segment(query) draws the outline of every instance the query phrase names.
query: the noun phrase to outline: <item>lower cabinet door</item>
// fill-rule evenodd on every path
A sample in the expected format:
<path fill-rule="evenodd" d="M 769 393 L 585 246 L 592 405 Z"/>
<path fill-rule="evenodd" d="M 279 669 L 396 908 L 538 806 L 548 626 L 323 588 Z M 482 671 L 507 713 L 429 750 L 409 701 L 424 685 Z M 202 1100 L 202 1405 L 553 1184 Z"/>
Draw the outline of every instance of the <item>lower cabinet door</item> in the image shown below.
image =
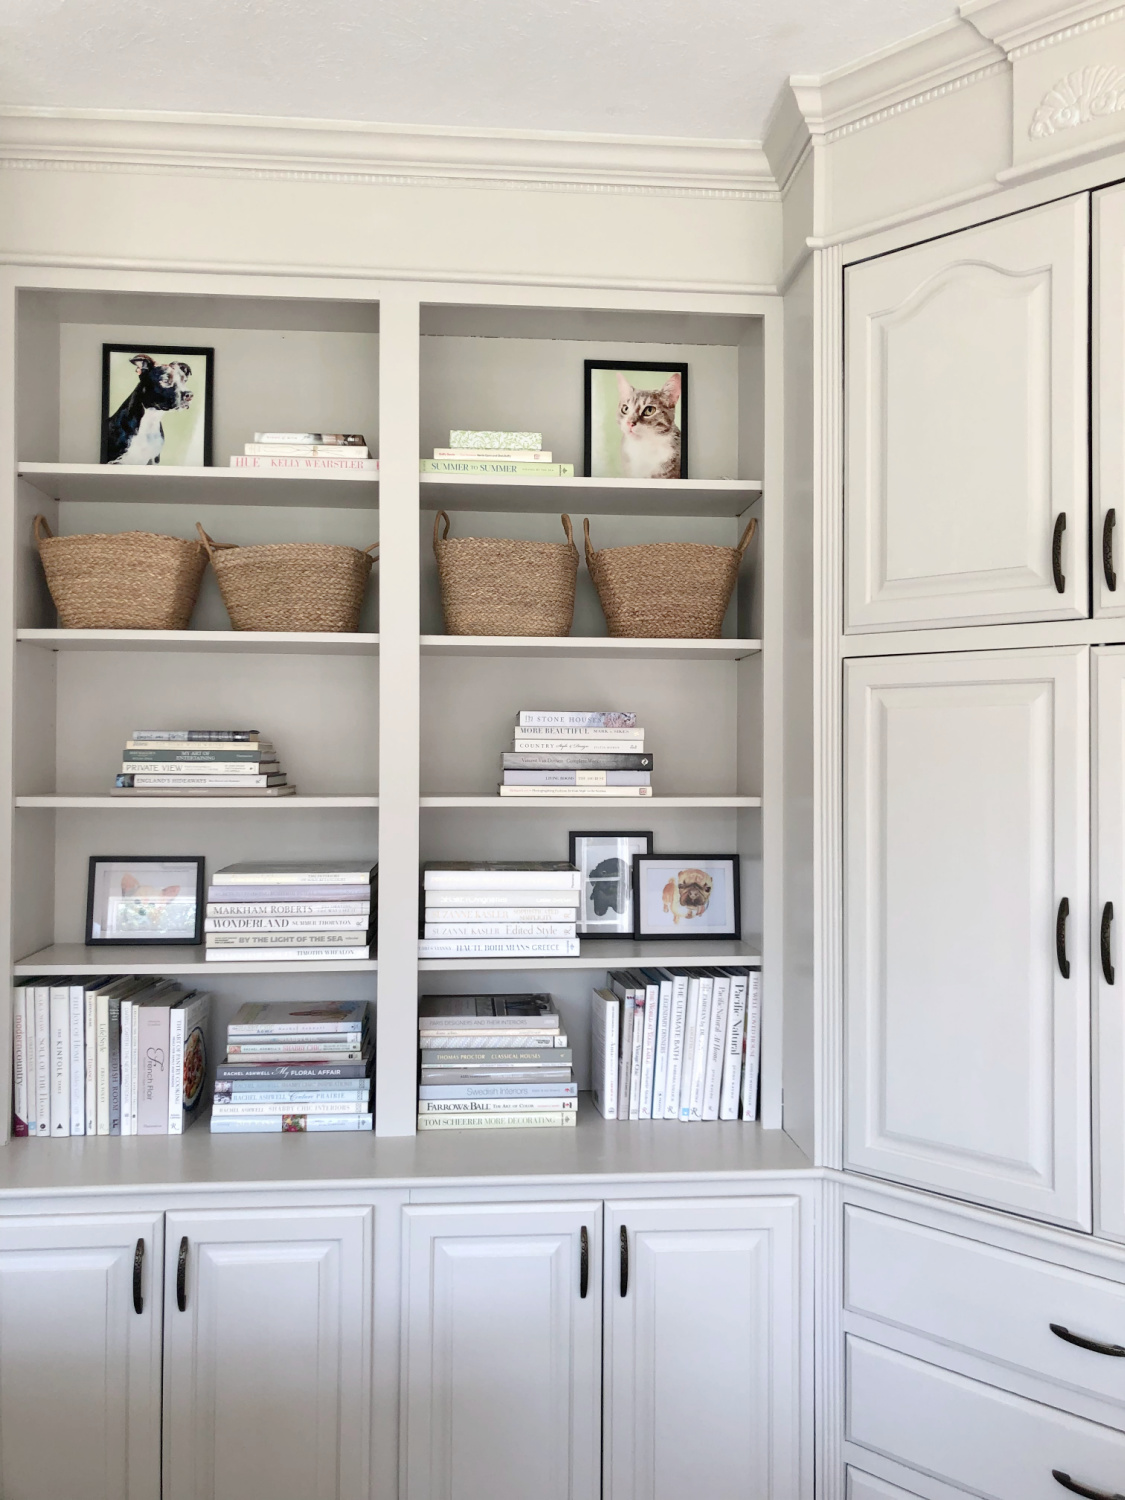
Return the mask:
<path fill-rule="evenodd" d="M 400 1458 L 403 1500 L 597 1500 L 600 1495 L 601 1279 L 599 1202 L 409 1207 L 404 1208 L 402 1394 L 405 1414 Z"/>
<path fill-rule="evenodd" d="M 74 1215 L 0 1219 L 0 1493 L 4 1500 L 160 1500 L 161 1219 L 156 1215 Z"/>
<path fill-rule="evenodd" d="M 372 1209 L 359 1207 L 292 1211 L 170 1213 L 166 1220 L 165 1300 L 164 1500 L 367 1500 L 369 1484 L 372 1246 Z"/>
<path fill-rule="evenodd" d="M 793 1500 L 802 1494 L 801 1465 L 799 1269 L 799 1201 L 792 1197 L 750 1199 L 617 1202 L 606 1204 L 605 1310 L 605 1500 L 682 1500 L 693 1495 L 715 1500 Z"/>

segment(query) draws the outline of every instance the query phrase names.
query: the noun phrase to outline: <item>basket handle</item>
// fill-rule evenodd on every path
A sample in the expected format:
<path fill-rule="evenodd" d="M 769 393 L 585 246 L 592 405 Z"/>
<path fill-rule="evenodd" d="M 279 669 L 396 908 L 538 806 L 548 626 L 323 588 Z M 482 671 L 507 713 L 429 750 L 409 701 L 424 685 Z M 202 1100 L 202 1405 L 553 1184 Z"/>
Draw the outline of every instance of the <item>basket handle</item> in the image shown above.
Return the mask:
<path fill-rule="evenodd" d="M 237 544 L 221 544 L 214 541 L 205 531 L 201 523 L 196 522 L 196 527 L 200 542 L 207 553 L 209 559 L 213 561 L 214 554 L 221 550 L 237 550 Z"/>
<path fill-rule="evenodd" d="M 40 514 L 35 516 L 33 523 L 33 533 L 36 543 L 40 543 L 45 539 L 49 539 L 53 538 L 53 533 L 46 518 Z"/>
<path fill-rule="evenodd" d="M 361 550 L 365 553 L 377 553 L 380 543 L 376 542 Z"/>
<path fill-rule="evenodd" d="M 567 542 L 570 547 L 574 548 L 573 531 L 571 519 L 568 514 L 562 514 L 560 518 L 562 523 Z"/>
<path fill-rule="evenodd" d="M 433 539 L 435 550 L 439 539 L 439 530 L 440 524 L 444 519 L 445 527 L 441 541 L 448 538 L 450 527 L 450 522 L 448 514 L 443 510 L 436 513 L 434 525 Z"/>
<path fill-rule="evenodd" d="M 758 523 L 757 518 L 751 518 L 747 525 L 735 550 L 737 551 L 739 559 L 741 559 L 749 543 L 756 531 Z"/>
<path fill-rule="evenodd" d="M 591 543 L 590 534 L 590 526 L 588 516 L 583 520 L 583 526 L 586 558 L 588 567 L 594 554 L 594 550 Z"/>

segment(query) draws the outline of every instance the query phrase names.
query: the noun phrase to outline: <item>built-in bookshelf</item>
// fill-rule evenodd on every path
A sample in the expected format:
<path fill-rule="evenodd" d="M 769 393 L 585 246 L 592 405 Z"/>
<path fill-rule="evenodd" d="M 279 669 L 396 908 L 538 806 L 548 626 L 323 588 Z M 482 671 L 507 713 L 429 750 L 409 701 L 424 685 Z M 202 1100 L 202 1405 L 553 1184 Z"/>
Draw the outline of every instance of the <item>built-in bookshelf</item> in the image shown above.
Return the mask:
<path fill-rule="evenodd" d="M 3 274 L 16 304 L 16 449 L 3 494 L 5 549 L 0 589 L 10 588 L 15 626 L 0 673 L 0 719 L 13 726 L 0 760 L 0 888 L 12 917 L 0 930 L 0 959 L 13 975 L 124 972 L 186 976 L 213 989 L 217 1029 L 245 998 L 364 997 L 377 1008 L 376 1132 L 408 1135 L 415 1126 L 418 992 L 550 990 L 576 1043 L 576 1080 L 588 1086 L 589 991 L 623 964 L 763 967 L 762 1125 L 780 1126 L 784 1028 L 778 806 L 783 784 L 779 726 L 784 672 L 781 573 L 780 303 L 774 297 L 663 293 L 616 295 L 494 287 L 438 287 L 255 277 L 41 271 Z M 743 940 L 729 943 L 584 942 L 580 958 L 520 962 L 417 959 L 418 868 L 425 859 L 564 858 L 573 828 L 652 829 L 656 849 L 741 855 Z M 210 573 L 187 631 L 58 630 L 30 531 L 39 512 L 58 534 L 139 529 L 193 537 L 197 520 L 220 542 L 330 541 L 382 547 L 356 635 L 234 633 Z M 205 963 L 202 949 L 94 952 L 82 946 L 87 858 L 107 852 L 204 854 L 209 870 L 243 859 L 369 857 L 381 864 L 377 959 L 312 965 Z M 611 640 L 584 562 L 579 572 L 573 633 L 566 638 L 446 636 L 430 536 L 440 509 L 451 513 L 454 534 L 561 540 L 559 514 L 589 518 L 596 548 L 659 539 L 734 544 L 750 515 L 761 522 L 719 639 Z M 621 355 L 688 362 L 691 373 L 690 479 L 679 481 L 419 478 L 418 459 L 464 424 L 542 429 L 557 459 L 582 467 L 582 360 Z M 216 348 L 214 467 L 110 469 L 96 463 L 101 343 L 206 344 Z M 635 707 L 659 761 L 652 799 L 499 799 L 494 783 L 516 709 L 549 703 Z M 255 724 L 275 742 L 298 793 L 295 797 L 131 800 L 108 795 L 126 729 L 163 719 Z M 381 464 L 378 481 L 263 475 L 225 466 L 257 428 L 316 427 L 363 432 Z M 10 1049 L 5 1012 L 0 1076 L 8 1099 Z"/>

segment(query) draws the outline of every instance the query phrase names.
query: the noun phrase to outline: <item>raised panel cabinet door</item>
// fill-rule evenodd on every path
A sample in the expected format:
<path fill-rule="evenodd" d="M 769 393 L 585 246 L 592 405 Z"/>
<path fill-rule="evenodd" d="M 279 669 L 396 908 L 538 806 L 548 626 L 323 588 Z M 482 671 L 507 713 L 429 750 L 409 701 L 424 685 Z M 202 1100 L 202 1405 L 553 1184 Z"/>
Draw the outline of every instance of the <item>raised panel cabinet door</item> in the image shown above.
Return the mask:
<path fill-rule="evenodd" d="M 74 1215 L 0 1219 L 0 1494 L 7 1500 L 160 1500 L 160 1390 L 162 1243 L 159 1214 Z"/>
<path fill-rule="evenodd" d="M 1082 617 L 1088 614 L 1087 511 L 1087 312 L 1088 200 L 1080 195 L 849 267 L 845 278 L 845 629 L 859 631 Z"/>
<path fill-rule="evenodd" d="M 372 1208 L 331 1207 L 322 1209 L 174 1213 L 166 1217 L 165 1313 L 164 1500 L 368 1500 L 369 1483 L 372 1247 Z"/>
<path fill-rule="evenodd" d="M 694 1494 L 718 1500 L 794 1500 L 806 1493 L 801 1476 L 799 1252 L 799 1199 L 787 1196 L 755 1199 L 613 1202 L 606 1205 L 604 1455 L 606 1500 L 679 1500 Z"/>
<path fill-rule="evenodd" d="M 1093 854 L 1093 894 L 1091 918 L 1091 961 L 1094 1003 L 1094 1225 L 1099 1234 L 1125 1242 L 1125 947 L 1120 939 L 1125 915 L 1125 647 L 1103 647 L 1092 652 L 1092 677 L 1094 697 L 1092 850 Z"/>
<path fill-rule="evenodd" d="M 403 1500 L 599 1500 L 601 1356 L 601 1205 L 595 1202 L 409 1207 L 404 1210 L 402 1371 L 403 1443 L 400 1458 Z"/>
<path fill-rule="evenodd" d="M 1092 350 L 1091 410 L 1093 503 L 1093 594 L 1095 614 L 1104 618 L 1125 616 L 1125 543 L 1122 538 L 1125 521 L 1125 189 L 1121 185 L 1092 194 Z"/>
<path fill-rule="evenodd" d="M 850 661 L 845 676 L 845 896 L 846 1162 L 851 1168 L 1077 1228 L 1090 1228 L 1088 857 L 1088 650 L 1083 646 L 1048 649 Z"/>

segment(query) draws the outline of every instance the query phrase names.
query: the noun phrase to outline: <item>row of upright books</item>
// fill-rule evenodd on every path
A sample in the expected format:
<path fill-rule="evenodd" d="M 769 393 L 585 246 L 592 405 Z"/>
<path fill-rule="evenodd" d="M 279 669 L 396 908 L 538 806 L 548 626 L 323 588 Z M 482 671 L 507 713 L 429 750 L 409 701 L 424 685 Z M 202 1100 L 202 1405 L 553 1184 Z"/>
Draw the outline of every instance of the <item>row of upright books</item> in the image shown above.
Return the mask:
<path fill-rule="evenodd" d="M 121 766 L 111 794 L 126 797 L 276 797 L 296 794 L 296 787 L 289 783 L 272 744 L 255 729 L 134 729 L 124 748 Z"/>
<path fill-rule="evenodd" d="M 502 754 L 500 796 L 512 798 L 651 798 L 652 755 L 645 752 L 645 730 L 637 725 L 635 712 L 595 710 L 521 710 L 517 716 L 512 751 Z"/>
<path fill-rule="evenodd" d="M 756 1119 L 760 1054 L 760 972 L 726 967 L 694 970 L 648 969 L 608 973 L 608 988 L 593 991 L 591 1015 L 591 1086 L 595 1106 L 606 1119 L 698 1121 Z"/>
<path fill-rule="evenodd" d="M 553 453 L 542 448 L 542 434 L 538 432 L 489 430 L 451 430 L 449 448 L 435 447 L 432 459 L 419 461 L 422 476 L 450 474 L 467 478 L 479 477 L 566 478 L 573 477 L 573 464 L 553 462 Z"/>
<path fill-rule="evenodd" d="M 421 958 L 472 957 L 571 957 L 578 956 L 577 917 L 580 895 L 580 872 L 568 862 L 429 862 L 423 869 L 423 936 L 418 944 Z"/>
<path fill-rule="evenodd" d="M 308 474 L 312 476 L 351 479 L 371 479 L 379 477 L 379 460 L 371 456 L 363 434 L 339 434 L 308 431 L 255 432 L 253 443 L 245 443 L 243 454 L 230 456 L 230 467 L 268 474 Z"/>
<path fill-rule="evenodd" d="M 418 1127 L 421 1132 L 460 1129 L 573 1127 L 577 1122 L 577 1087 L 573 1077 L 573 1053 L 550 995 L 523 994 L 500 996 L 459 995 L 422 997 L 419 1004 L 420 1073 Z"/>
<path fill-rule="evenodd" d="M 213 874 L 208 888 L 204 930 L 207 961 L 279 962 L 364 960 L 370 957 L 373 934 L 377 869 L 363 861 L 309 862 L 296 863 L 248 862 L 233 864 Z"/>
<path fill-rule="evenodd" d="M 94 978 L 28 978 L 15 981 L 13 1016 L 13 1135 L 39 1138 L 96 1135 L 179 1135 L 198 1117 L 205 1093 L 207 1063 L 206 1034 L 211 997 L 170 980 L 126 976 Z"/>
<path fill-rule="evenodd" d="M 217 1068 L 211 1119 L 211 1132 L 224 1134 L 371 1131 L 374 1047 L 369 1028 L 366 1002 L 296 1002 L 246 1003 L 228 1025 L 226 1055 Z"/>

